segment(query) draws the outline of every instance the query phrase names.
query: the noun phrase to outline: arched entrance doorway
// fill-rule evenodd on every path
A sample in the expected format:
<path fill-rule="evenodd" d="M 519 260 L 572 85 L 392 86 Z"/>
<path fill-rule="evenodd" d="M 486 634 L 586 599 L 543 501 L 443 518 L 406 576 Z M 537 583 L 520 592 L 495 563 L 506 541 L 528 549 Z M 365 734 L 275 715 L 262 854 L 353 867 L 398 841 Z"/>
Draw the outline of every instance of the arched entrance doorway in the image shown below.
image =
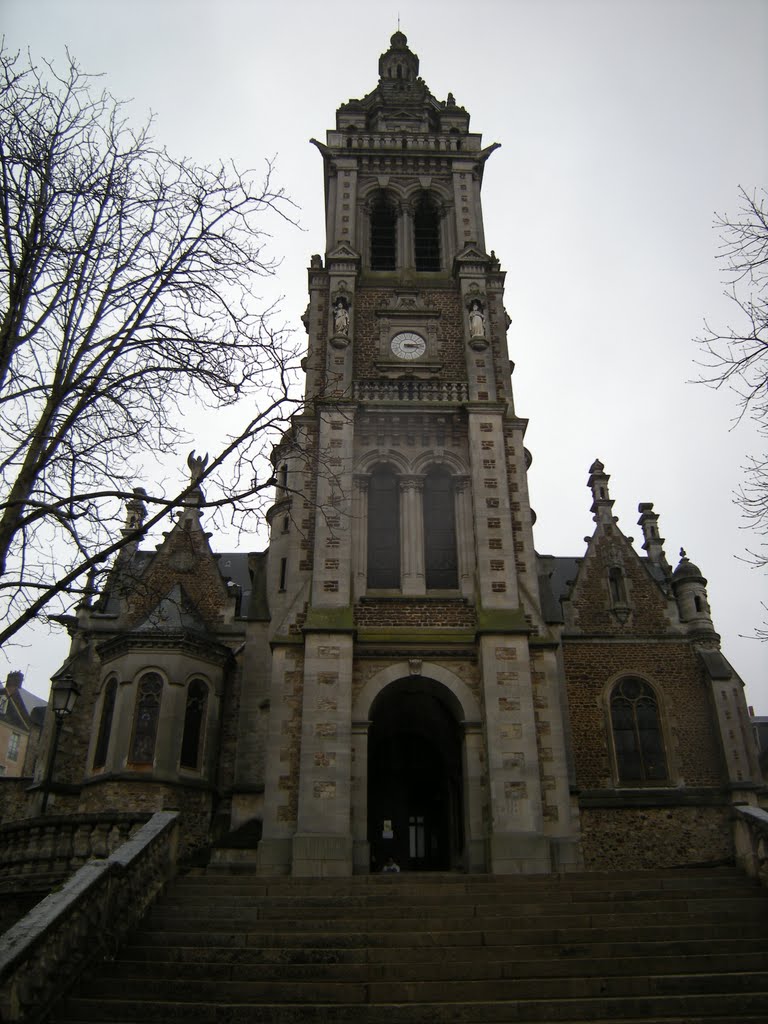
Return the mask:
<path fill-rule="evenodd" d="M 391 855 L 404 871 L 445 871 L 462 865 L 464 841 L 462 778 L 462 733 L 455 715 L 451 710 L 452 696 L 440 684 L 422 677 L 411 677 L 393 682 L 380 693 L 371 707 L 368 741 L 368 837 L 370 845 L 372 870 L 379 870 Z"/>

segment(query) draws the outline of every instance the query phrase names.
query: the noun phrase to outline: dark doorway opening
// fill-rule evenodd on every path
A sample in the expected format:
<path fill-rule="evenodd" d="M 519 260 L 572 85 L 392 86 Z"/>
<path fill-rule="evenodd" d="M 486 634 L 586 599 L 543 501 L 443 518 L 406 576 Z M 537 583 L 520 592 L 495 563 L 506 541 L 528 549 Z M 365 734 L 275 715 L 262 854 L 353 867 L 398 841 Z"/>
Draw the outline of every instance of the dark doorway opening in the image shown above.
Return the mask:
<path fill-rule="evenodd" d="M 447 871 L 461 867 L 464 842 L 462 778 L 462 744 L 460 727 L 449 706 L 452 695 L 437 683 L 419 676 L 393 683 L 380 694 L 372 707 L 368 751 L 368 833 L 371 851 L 371 869 L 378 872 L 391 856 L 404 871 Z"/>

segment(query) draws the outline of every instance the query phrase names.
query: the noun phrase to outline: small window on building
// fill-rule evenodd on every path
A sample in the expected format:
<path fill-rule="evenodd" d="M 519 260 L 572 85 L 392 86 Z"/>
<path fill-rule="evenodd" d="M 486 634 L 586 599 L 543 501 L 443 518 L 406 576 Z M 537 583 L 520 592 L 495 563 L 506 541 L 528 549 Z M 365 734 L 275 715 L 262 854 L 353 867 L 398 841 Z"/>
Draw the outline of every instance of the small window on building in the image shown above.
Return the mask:
<path fill-rule="evenodd" d="M 453 589 L 458 587 L 458 569 L 456 540 L 454 491 L 450 474 L 440 469 L 434 469 L 428 473 L 424 480 L 423 505 L 426 589 Z"/>
<path fill-rule="evenodd" d="M 145 674 L 139 679 L 129 760 L 134 764 L 153 764 L 155 747 L 163 685 L 162 677 L 158 673 L 150 672 Z"/>
<path fill-rule="evenodd" d="M 612 606 L 628 606 L 627 594 L 623 570 L 619 567 L 614 566 L 608 571 L 611 600 Z"/>
<path fill-rule="evenodd" d="M 628 677 L 619 681 L 611 692 L 610 709 L 618 778 L 619 782 L 635 784 L 666 781 L 668 777 L 666 757 L 657 699 L 651 686 L 643 680 L 635 677 Z"/>
<path fill-rule="evenodd" d="M 394 270 L 396 266 L 396 211 L 394 206 L 383 192 L 377 195 L 372 204 L 370 214 L 370 258 L 372 270 Z"/>
<path fill-rule="evenodd" d="M 393 589 L 400 587 L 400 519 L 399 480 L 388 467 L 379 467 L 372 474 L 368 490 L 368 561 L 367 583 L 370 588 Z"/>
<path fill-rule="evenodd" d="M 439 212 L 433 200 L 427 193 L 423 193 L 416 206 L 414 214 L 414 246 L 415 266 L 417 271 L 429 271 L 436 272 L 440 270 L 440 223 Z"/>
<path fill-rule="evenodd" d="M 287 560 L 284 556 L 280 561 L 279 591 L 283 592 L 286 588 Z"/>
<path fill-rule="evenodd" d="M 10 737 L 8 742 L 7 757 L 9 761 L 18 761 L 21 737 L 19 733 L 13 732 Z"/>
<path fill-rule="evenodd" d="M 102 768 L 106 764 L 117 691 L 117 680 L 113 677 L 108 680 L 104 687 L 98 736 L 94 753 L 93 764 L 94 769 Z"/>
<path fill-rule="evenodd" d="M 201 762 L 205 720 L 208 697 L 208 686 L 202 679 L 195 679 L 190 682 L 187 691 L 187 697 L 180 760 L 181 767 L 195 770 L 199 770 Z"/>

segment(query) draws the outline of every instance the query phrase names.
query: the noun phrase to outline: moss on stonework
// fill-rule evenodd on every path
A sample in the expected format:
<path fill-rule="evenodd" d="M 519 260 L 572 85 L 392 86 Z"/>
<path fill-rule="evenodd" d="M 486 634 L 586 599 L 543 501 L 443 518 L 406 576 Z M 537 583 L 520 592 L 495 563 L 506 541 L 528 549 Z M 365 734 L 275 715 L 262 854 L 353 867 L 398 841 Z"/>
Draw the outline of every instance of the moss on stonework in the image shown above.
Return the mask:
<path fill-rule="evenodd" d="M 532 630 L 526 619 L 524 611 L 521 607 L 515 609 L 489 609 L 479 607 L 477 611 L 477 633 L 521 633 L 528 634 Z"/>
<path fill-rule="evenodd" d="M 305 632 L 354 632 L 354 617 L 352 605 L 338 608 L 310 608 L 303 628 Z"/>
<path fill-rule="evenodd" d="M 440 629 L 425 629 L 420 626 L 388 628 L 387 627 L 366 629 L 357 631 L 357 640 L 363 643 L 370 642 L 406 643 L 413 643 L 417 641 L 421 644 L 435 644 L 455 646 L 473 644 L 475 636 L 474 631 L 460 631 L 452 627 Z"/>

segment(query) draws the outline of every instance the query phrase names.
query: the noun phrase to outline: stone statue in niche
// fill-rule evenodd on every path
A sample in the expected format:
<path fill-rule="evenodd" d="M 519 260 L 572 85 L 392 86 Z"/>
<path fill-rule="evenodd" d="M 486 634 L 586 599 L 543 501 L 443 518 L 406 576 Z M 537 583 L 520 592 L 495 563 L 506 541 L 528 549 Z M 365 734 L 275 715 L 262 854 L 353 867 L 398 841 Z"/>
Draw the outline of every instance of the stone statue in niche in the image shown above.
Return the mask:
<path fill-rule="evenodd" d="M 473 338 L 485 338 L 485 316 L 482 309 L 482 306 L 479 300 L 474 300 L 469 311 L 469 316 L 470 336 Z"/>
<path fill-rule="evenodd" d="M 349 332 L 350 321 L 349 312 L 342 298 L 339 298 L 335 305 L 333 314 L 334 324 L 334 334 L 344 336 L 348 336 Z"/>

